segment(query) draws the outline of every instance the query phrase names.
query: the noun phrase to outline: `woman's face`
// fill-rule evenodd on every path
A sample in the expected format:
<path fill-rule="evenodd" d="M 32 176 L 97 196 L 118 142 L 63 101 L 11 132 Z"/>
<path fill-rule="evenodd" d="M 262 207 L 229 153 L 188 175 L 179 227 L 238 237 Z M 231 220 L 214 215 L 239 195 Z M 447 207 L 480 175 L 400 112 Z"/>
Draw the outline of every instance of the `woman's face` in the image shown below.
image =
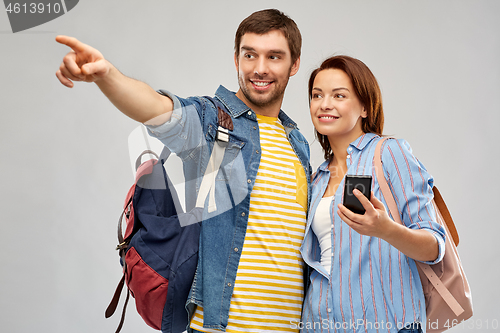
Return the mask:
<path fill-rule="evenodd" d="M 310 105 L 310 110 L 312 121 L 317 131 L 321 134 L 325 135 L 330 139 L 337 139 L 344 138 L 353 141 L 363 134 L 361 123 L 362 118 L 366 117 L 367 113 L 356 95 L 350 79 L 344 71 L 337 69 L 326 69 L 319 72 L 314 80 Z"/>

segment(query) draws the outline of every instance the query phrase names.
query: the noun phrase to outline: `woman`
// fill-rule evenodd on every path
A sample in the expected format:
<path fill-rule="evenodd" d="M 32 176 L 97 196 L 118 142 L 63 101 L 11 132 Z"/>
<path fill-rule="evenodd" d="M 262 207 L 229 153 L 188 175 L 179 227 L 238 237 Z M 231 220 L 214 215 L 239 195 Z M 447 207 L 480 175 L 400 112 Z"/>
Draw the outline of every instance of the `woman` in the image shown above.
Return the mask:
<path fill-rule="evenodd" d="M 382 159 L 384 174 L 394 195 L 404 226 L 395 222 L 387 212 L 373 168 L 373 158 L 376 144 L 381 138 L 384 118 L 380 91 L 377 81 L 365 64 L 358 60 L 347 56 L 336 56 L 325 60 L 321 66 L 312 73 L 309 82 L 310 112 L 317 136 L 324 152 L 325 161 L 318 169 L 313 179 L 313 192 L 305 236 L 301 249 L 305 261 L 312 269 L 309 288 L 305 299 L 301 326 L 304 332 L 425 332 L 426 314 L 425 301 L 415 260 L 431 264 L 438 263 L 444 255 L 444 231 L 435 218 L 435 213 L 431 204 L 433 179 L 423 166 L 412 154 L 408 144 L 403 140 L 386 140 L 382 147 Z M 345 174 L 373 176 L 371 198 L 367 199 L 357 190 L 352 191 L 366 210 L 365 215 L 355 214 L 342 205 Z"/>

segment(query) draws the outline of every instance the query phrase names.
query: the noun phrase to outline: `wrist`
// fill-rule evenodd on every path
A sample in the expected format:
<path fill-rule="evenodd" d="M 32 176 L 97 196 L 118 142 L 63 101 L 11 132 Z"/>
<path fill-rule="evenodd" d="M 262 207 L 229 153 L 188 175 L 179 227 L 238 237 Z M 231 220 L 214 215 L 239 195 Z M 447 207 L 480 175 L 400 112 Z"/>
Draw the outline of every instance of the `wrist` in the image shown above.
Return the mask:
<path fill-rule="evenodd" d="M 403 237 L 405 231 L 409 229 L 387 217 L 387 220 L 385 224 L 386 227 L 384 228 L 383 232 L 380 236 L 380 238 L 391 244 L 394 244 L 394 242 Z"/>
<path fill-rule="evenodd" d="M 109 89 L 110 87 L 114 87 L 116 83 L 120 81 L 120 76 L 124 75 L 115 67 L 111 63 L 104 59 L 105 63 L 105 70 L 103 70 L 101 74 L 94 74 L 94 83 L 96 83 L 100 89 Z"/>

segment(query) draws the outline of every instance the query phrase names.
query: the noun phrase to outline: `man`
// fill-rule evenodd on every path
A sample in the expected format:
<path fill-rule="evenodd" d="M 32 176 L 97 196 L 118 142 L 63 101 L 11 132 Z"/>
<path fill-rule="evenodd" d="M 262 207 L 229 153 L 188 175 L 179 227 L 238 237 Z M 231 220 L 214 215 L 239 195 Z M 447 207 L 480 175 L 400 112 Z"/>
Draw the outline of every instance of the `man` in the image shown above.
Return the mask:
<path fill-rule="evenodd" d="M 191 318 L 189 330 L 208 332 L 261 332 L 265 331 L 286 332 L 295 331 L 300 320 L 303 297 L 303 268 L 299 250 L 304 232 L 310 182 L 309 147 L 293 121 L 280 109 L 288 79 L 297 73 L 300 63 L 301 35 L 294 21 L 278 10 L 271 9 L 253 13 L 241 23 L 236 33 L 234 61 L 238 75 L 239 90 L 234 94 L 220 85 L 214 98 L 194 97 L 184 99 L 162 90 L 158 93 L 145 84 L 124 76 L 96 50 L 70 37 L 58 36 L 57 41 L 73 49 L 66 55 L 56 75 L 64 86 L 73 87 L 73 81 L 94 82 L 116 107 L 129 117 L 145 124 L 152 135 L 159 139 L 183 160 L 186 178 L 196 179 L 196 188 L 192 186 L 185 190 L 193 192 L 198 191 L 217 137 L 220 105 L 230 117 L 229 138 L 220 170 L 217 175 L 215 189 L 215 211 L 205 208 L 200 237 L 200 248 L 198 266 L 186 307 Z M 186 205 L 192 208 L 195 195 L 186 198 Z"/>

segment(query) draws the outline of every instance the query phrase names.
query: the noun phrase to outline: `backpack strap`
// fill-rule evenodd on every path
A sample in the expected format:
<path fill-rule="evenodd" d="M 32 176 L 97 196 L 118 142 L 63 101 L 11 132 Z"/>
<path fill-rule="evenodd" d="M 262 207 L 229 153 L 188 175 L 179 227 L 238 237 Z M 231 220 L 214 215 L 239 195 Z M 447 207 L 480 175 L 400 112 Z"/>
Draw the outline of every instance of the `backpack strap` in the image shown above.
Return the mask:
<path fill-rule="evenodd" d="M 210 213 L 216 211 L 217 207 L 215 201 L 215 190 L 216 176 L 222 162 L 227 144 L 222 141 L 217 140 L 214 143 L 212 153 L 210 157 L 208 165 L 201 183 L 196 203 L 196 207 L 203 208 L 205 204 L 206 197 L 209 196 L 209 200 L 208 211 Z"/>
<path fill-rule="evenodd" d="M 122 291 L 124 286 L 125 280 L 125 275 L 124 273 L 116 289 L 112 299 L 105 312 L 105 318 L 108 318 L 112 316 L 116 310 L 120 297 Z M 127 287 L 127 294 L 125 302 L 123 308 L 121 317 L 120 322 L 117 328 L 116 333 L 119 333 L 123 325 L 125 317 L 127 305 L 129 300 L 130 294 L 130 289 L 129 291 Z"/>
<path fill-rule="evenodd" d="M 383 167 L 381 157 L 381 153 L 382 145 L 386 139 L 390 139 L 388 136 L 379 140 L 375 149 L 374 160 L 374 164 L 377 180 L 381 191 L 391 214 L 395 221 L 403 225 L 396 202 L 393 196 L 383 172 Z M 415 260 L 417 265 L 425 275 L 429 281 L 447 304 L 457 316 L 458 316 L 465 311 L 455 298 L 445 286 L 434 271 L 429 265 Z"/>
<path fill-rule="evenodd" d="M 433 187 L 434 199 L 437 207 L 438 207 L 442 217 L 445 222 L 449 232 L 455 244 L 455 246 L 458 246 L 459 242 L 459 236 L 456 228 L 450 213 L 442 196 L 441 196 L 440 192 L 436 186 Z"/>
<path fill-rule="evenodd" d="M 112 316 L 116 310 L 125 281 L 125 273 L 124 273 L 116 289 L 112 299 L 105 312 L 105 318 L 108 318 Z M 115 333 L 119 333 L 123 326 L 125 318 L 126 312 L 127 307 L 130 296 L 130 291 L 127 287 L 127 295 L 124 303 L 120 321 Z"/>
<path fill-rule="evenodd" d="M 196 203 L 196 207 L 200 208 L 204 207 L 207 195 L 209 197 L 208 212 L 211 213 L 217 210 L 215 199 L 215 191 L 216 177 L 221 165 L 229 139 L 229 131 L 234 129 L 233 123 L 230 115 L 224 110 L 225 106 L 216 99 L 208 96 L 204 97 L 209 100 L 217 107 L 218 113 L 218 128 L 215 142 L 214 142 L 212 151 L 209 162 L 201 183 Z"/>

